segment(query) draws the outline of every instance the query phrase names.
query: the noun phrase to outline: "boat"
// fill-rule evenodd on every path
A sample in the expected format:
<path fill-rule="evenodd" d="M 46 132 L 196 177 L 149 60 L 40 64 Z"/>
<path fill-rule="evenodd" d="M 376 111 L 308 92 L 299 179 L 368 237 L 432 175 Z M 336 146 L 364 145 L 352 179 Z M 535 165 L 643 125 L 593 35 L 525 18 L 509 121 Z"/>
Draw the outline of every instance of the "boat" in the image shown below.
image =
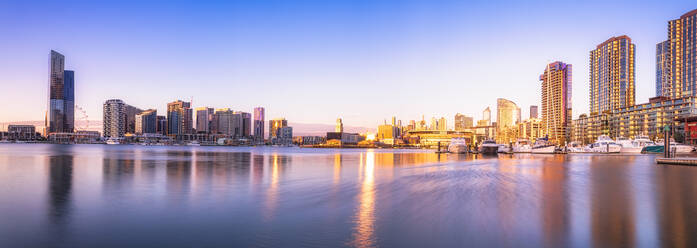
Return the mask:
<path fill-rule="evenodd" d="M 497 154 L 498 152 L 499 146 L 495 141 L 491 140 L 484 140 L 479 146 L 479 153 L 484 154 Z"/>
<path fill-rule="evenodd" d="M 616 144 L 621 145 L 620 153 L 641 153 L 644 147 L 650 146 L 654 146 L 656 144 L 646 136 L 638 136 L 631 140 L 623 137 L 617 138 Z"/>
<path fill-rule="evenodd" d="M 187 143 L 187 146 L 200 146 L 200 143 L 197 141 L 191 141 Z"/>
<path fill-rule="evenodd" d="M 531 153 L 536 154 L 551 154 L 555 153 L 556 148 L 557 147 L 549 142 L 547 137 L 544 138 L 538 138 L 533 145 L 531 149 Z"/>
<path fill-rule="evenodd" d="M 448 146 L 448 152 L 458 154 L 467 153 L 469 149 L 468 148 L 466 140 L 463 138 L 452 138 Z"/>
<path fill-rule="evenodd" d="M 120 142 L 118 138 L 109 138 L 106 140 L 106 144 L 109 145 L 116 145 L 120 144 Z"/>
<path fill-rule="evenodd" d="M 618 144 L 608 136 L 606 135 L 603 135 L 599 136 L 595 143 L 591 144 L 590 147 L 590 152 L 595 153 L 620 153 L 622 146 Z"/>
<path fill-rule="evenodd" d="M 589 147 L 588 146 L 584 146 L 581 144 L 577 142 L 571 142 L 569 143 L 568 143 L 565 150 L 569 153 L 590 153 L 591 151 Z"/>
<path fill-rule="evenodd" d="M 531 153 L 532 147 L 531 148 L 531 143 L 529 140 L 525 139 L 518 139 L 514 145 L 513 148 L 513 152 L 516 153 Z"/>
<path fill-rule="evenodd" d="M 499 144 L 498 147 L 498 148 L 497 152 L 500 153 L 511 153 L 513 149 L 508 146 L 503 144 Z"/>
<path fill-rule="evenodd" d="M 695 149 L 693 146 L 682 144 L 675 142 L 675 140 L 671 138 L 670 141 L 670 145 L 672 152 L 678 153 L 681 154 L 690 153 L 694 151 Z M 664 141 L 663 139 L 659 139 L 655 144 L 656 145 L 651 145 L 643 147 L 641 151 L 641 153 L 663 153 L 665 150 L 664 145 Z"/>

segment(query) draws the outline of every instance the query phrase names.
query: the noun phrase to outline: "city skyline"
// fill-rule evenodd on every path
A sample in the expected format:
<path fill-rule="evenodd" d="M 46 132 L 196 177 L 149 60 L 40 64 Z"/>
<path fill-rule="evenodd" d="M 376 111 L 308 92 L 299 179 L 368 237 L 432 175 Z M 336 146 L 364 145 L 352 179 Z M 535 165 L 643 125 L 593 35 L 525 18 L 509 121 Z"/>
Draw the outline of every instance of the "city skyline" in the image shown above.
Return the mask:
<path fill-rule="evenodd" d="M 423 115 L 453 120 L 456 113 L 477 117 L 484 107 L 493 107 L 497 98 L 509 99 L 526 110 L 521 116 L 528 116 L 527 106 L 539 104 L 539 66 L 557 59 L 574 65 L 581 76 L 588 71 L 587 52 L 609 37 L 628 34 L 636 46 L 636 103 L 647 102 L 655 93 L 655 45 L 666 39 L 666 24 L 695 8 L 686 2 L 674 2 L 668 5 L 639 4 L 636 9 L 654 9 L 647 16 L 637 11 L 602 20 L 610 22 L 606 27 L 587 30 L 593 22 L 579 26 L 578 30 L 585 30 L 585 36 L 578 40 L 578 33 L 566 37 L 573 44 L 565 43 L 564 49 L 554 48 L 545 51 L 529 48 L 537 56 L 522 52 L 506 54 L 518 59 L 507 63 L 506 70 L 511 71 L 511 76 L 482 73 L 472 73 L 479 66 L 491 66 L 500 54 L 477 55 L 464 45 L 443 44 L 456 51 L 451 57 L 438 53 L 431 59 L 447 59 L 443 67 L 431 69 L 428 60 L 414 59 L 425 55 L 406 48 L 430 45 L 427 50 L 433 52 L 444 37 L 443 29 L 434 30 L 438 35 L 435 39 L 421 40 L 408 36 L 401 40 L 396 38 L 412 31 L 418 36 L 433 24 L 456 22 L 443 17 L 432 23 L 411 8 L 401 9 L 394 14 L 404 18 L 413 18 L 414 26 L 399 26 L 404 33 L 386 33 L 385 38 L 404 49 L 386 49 L 381 42 L 369 47 L 394 56 L 405 55 L 407 59 L 397 67 L 385 66 L 386 73 L 372 80 L 357 76 L 362 71 L 375 72 L 374 64 L 355 64 L 347 71 L 330 70 L 322 85 L 313 76 L 289 74 L 282 79 L 265 77 L 261 80 L 246 80 L 236 75 L 262 74 L 259 69 L 268 68 L 268 74 L 289 73 L 271 62 L 280 55 L 295 56 L 275 49 L 265 58 L 242 53 L 246 59 L 254 58 L 252 65 L 261 66 L 255 69 L 240 64 L 245 61 L 221 61 L 221 55 L 239 50 L 215 46 L 195 53 L 193 47 L 178 43 L 167 43 L 167 48 L 178 48 L 181 57 L 172 57 L 158 50 L 131 58 L 126 58 L 144 46 L 119 46 L 99 37 L 87 37 L 105 49 L 94 50 L 100 46 L 76 47 L 60 35 L 53 41 L 35 41 L 19 45 L 13 39 L 0 42 L 13 64 L 1 67 L 8 80 L 17 81 L 32 94 L 3 95 L 3 104 L 20 103 L 24 112 L 4 110 L 0 117 L 0 122 L 41 119 L 46 110 L 46 73 L 45 58 L 47 49 L 54 49 L 67 56 L 66 67 L 75 70 L 76 104 L 84 108 L 90 116 L 99 118 L 103 100 L 117 98 L 139 107 L 154 108 L 162 113 L 166 113 L 166 103 L 178 99 L 192 102 L 192 108 L 207 106 L 223 107 L 250 112 L 254 107 L 265 106 L 269 118 L 285 117 L 296 122 L 332 124 L 338 116 L 351 126 L 376 127 L 385 117 L 396 116 L 402 120 L 418 119 Z M 365 43 L 347 44 L 332 39 L 326 47 L 315 50 L 302 45 L 314 60 L 299 60 L 304 72 L 322 71 L 328 67 L 315 62 L 322 61 L 317 52 L 329 52 L 338 47 L 350 51 L 364 48 Z M 330 6 L 314 3 L 294 7 L 281 4 L 267 6 L 254 4 L 224 5 L 221 12 L 247 10 L 276 11 L 288 8 L 342 10 L 349 6 Z M 496 37 L 514 36 L 522 39 L 519 43 L 503 45 L 503 52 L 534 42 L 548 45 L 556 40 L 541 42 L 512 30 L 517 26 L 508 18 L 490 25 L 489 29 L 502 28 Z M 578 76 L 574 88 L 574 118 L 583 113 L 588 113 L 588 79 Z M 467 41 L 468 45 L 479 44 L 461 36 L 487 34 L 492 30 L 469 29 L 468 19 L 453 27 L 460 30 L 454 38 Z M 9 4 L 7 10 L 15 8 L 28 16 L 16 19 L 19 24 L 36 29 L 41 29 L 26 19 L 42 11 L 25 9 L 19 4 Z M 431 6 L 423 15 L 431 15 L 448 7 L 463 7 L 453 3 L 414 3 L 414 6 Z M 364 100 L 381 97 L 387 88 L 402 96 L 380 106 Z M 192 63 L 200 63 L 211 68 L 192 67 L 178 79 L 192 83 L 169 82 L 172 77 L 165 75 L 185 68 Z M 137 32 L 144 45 L 168 36 L 157 31 L 152 36 Z M 299 15 L 298 23 L 288 28 L 302 30 L 303 25 L 320 29 L 308 20 L 309 16 Z M 232 47 L 256 41 L 257 36 L 238 40 L 226 35 L 219 38 L 232 42 Z M 361 3 L 365 10 L 368 20 L 375 17 L 366 13 L 381 13 L 385 7 Z M 340 89 L 339 96 L 356 95 L 352 101 L 336 102 L 327 93 Z M 345 59 L 355 62 L 371 61 L 372 56 L 362 53 L 357 55 L 346 54 Z M 525 6 L 509 6 L 487 18 L 511 13 L 515 7 L 532 8 L 541 3 L 532 3 Z M 122 55 L 105 62 L 105 55 L 111 55 L 111 50 L 134 48 Z M 245 91 L 233 97 L 209 89 L 219 88 Z M 348 31 L 352 36 L 362 34 L 354 24 L 334 32 Z M 181 66 L 169 67 L 161 59 L 180 58 Z M 219 37 L 207 28 L 198 37 L 205 40 Z M 94 30 L 88 27 L 71 27 L 82 37 Z M 172 6 L 156 13 L 167 17 L 180 6 Z M 420 74 L 415 81 L 405 79 L 415 67 Z M 135 5 L 133 13 L 137 18 L 143 9 L 151 5 Z M 471 4 L 472 9 L 491 9 L 491 4 Z M 152 64 L 146 66 L 137 60 L 152 56 Z M 482 65 L 468 63 L 485 55 Z M 265 22 L 252 27 L 275 29 Z M 21 31 L 13 28 L 1 27 L 10 34 Z M 306 32 L 299 32 L 286 37 L 293 40 Z M 385 19 L 376 19 L 378 24 L 391 24 Z M 108 21 L 114 16 L 110 14 L 97 21 Z M 384 36 L 374 34 L 365 38 L 371 40 Z M 243 20 L 258 20 L 253 16 L 243 16 Z M 132 62 L 145 69 L 135 70 L 134 65 L 125 62 Z M 511 91 L 498 91 L 494 87 L 505 87 Z M 159 26 L 154 22 L 145 22 L 146 26 Z M 333 65 L 346 69 L 344 62 Z M 202 23 L 208 19 L 203 18 L 192 23 Z M 422 87 L 420 83 L 427 83 L 434 87 Z M 265 89 L 270 86 L 277 87 L 278 91 Z M 17 13 L 7 13 L 4 18 L 9 18 Z M 317 17 L 340 21 L 324 15 Z M 470 12 L 461 8 L 450 11 Z M 136 83 L 142 90 L 132 90 Z M 58 23 L 63 26 L 74 20 Z M 267 48 L 279 48 L 271 43 Z M 119 77 L 114 76 L 115 71 L 122 73 Z M 319 40 L 309 39 L 310 45 Z M 447 91 L 437 90 L 447 86 Z M 399 108 L 408 103 L 409 108 Z M 36 61 L 36 54 L 43 55 Z M 155 76 L 162 79 L 151 81 Z M 303 111 L 310 108 L 316 111 Z"/>

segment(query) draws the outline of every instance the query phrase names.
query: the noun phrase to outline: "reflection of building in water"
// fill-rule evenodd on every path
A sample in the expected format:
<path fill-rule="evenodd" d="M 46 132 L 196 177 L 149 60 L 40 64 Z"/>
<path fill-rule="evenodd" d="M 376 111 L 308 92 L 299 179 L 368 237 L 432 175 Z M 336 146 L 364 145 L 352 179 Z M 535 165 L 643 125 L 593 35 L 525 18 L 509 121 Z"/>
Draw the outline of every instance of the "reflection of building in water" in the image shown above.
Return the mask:
<path fill-rule="evenodd" d="M 132 159 L 104 158 L 102 162 L 103 186 L 104 190 L 112 190 L 117 189 L 124 185 L 132 183 L 134 175 L 134 160 Z"/>
<path fill-rule="evenodd" d="M 697 247 L 697 237 L 693 234 L 697 233 L 697 201 L 694 200 L 697 195 L 697 188 L 688 186 L 694 184 L 694 173 L 685 173 L 692 168 L 675 166 L 661 170 L 656 171 L 656 178 L 657 204 L 659 213 L 658 220 L 659 236 L 663 247 Z"/>
<path fill-rule="evenodd" d="M 70 207 L 72 188 L 73 164 L 73 156 L 70 155 L 49 156 L 49 184 L 48 182 L 49 190 L 49 217 L 53 223 L 61 223 L 70 212 Z"/>
<path fill-rule="evenodd" d="M 370 149 L 366 154 L 364 164 L 363 162 L 362 155 L 361 157 L 359 169 L 359 176 L 363 176 L 360 192 L 358 196 L 358 207 L 357 212 L 353 219 L 355 224 L 353 238 L 351 242 L 354 247 L 373 247 L 375 244 L 375 192 L 374 178 L 375 164 L 375 153 Z"/>
<path fill-rule="evenodd" d="M 252 184 L 255 186 L 260 186 L 264 176 L 264 155 L 258 155 L 256 154 L 252 156 L 252 165 L 253 167 L 251 171 Z"/>
<path fill-rule="evenodd" d="M 626 167 L 620 166 L 612 166 L 626 162 L 626 158 L 620 157 L 595 156 L 591 158 L 590 170 L 591 204 L 591 233 L 594 247 L 634 247 L 636 238 L 635 229 L 636 222 L 634 218 L 634 204 L 632 196 L 633 195 L 631 185 L 628 181 Z"/>
<path fill-rule="evenodd" d="M 279 175 L 281 170 L 282 164 L 286 163 L 289 157 L 279 156 L 278 154 L 274 154 L 269 157 L 271 166 L 270 171 L 269 186 L 266 193 L 266 200 L 263 215 L 264 220 L 269 221 L 274 217 L 277 206 L 278 201 L 279 183 Z"/>
<path fill-rule="evenodd" d="M 168 158 L 166 164 L 166 179 L 167 189 L 171 194 L 184 193 L 188 193 L 190 189 L 191 185 L 191 177 L 192 173 L 191 162 L 188 158 L 192 155 L 190 151 L 173 151 L 168 153 Z M 187 194 L 181 194 L 184 196 Z"/>
<path fill-rule="evenodd" d="M 543 242 L 545 247 L 563 247 L 567 246 L 568 229 L 571 227 L 566 224 L 570 223 L 569 214 L 569 209 L 566 182 L 566 170 L 562 161 L 554 161 L 553 157 L 543 162 L 541 175 L 542 179 L 541 189 L 542 193 L 540 214 L 542 218 L 542 225 L 544 238 Z"/>
<path fill-rule="evenodd" d="M 334 154 L 334 159 L 333 178 L 333 183 L 335 186 L 339 184 L 341 175 L 342 155 L 340 152 L 338 152 Z"/>

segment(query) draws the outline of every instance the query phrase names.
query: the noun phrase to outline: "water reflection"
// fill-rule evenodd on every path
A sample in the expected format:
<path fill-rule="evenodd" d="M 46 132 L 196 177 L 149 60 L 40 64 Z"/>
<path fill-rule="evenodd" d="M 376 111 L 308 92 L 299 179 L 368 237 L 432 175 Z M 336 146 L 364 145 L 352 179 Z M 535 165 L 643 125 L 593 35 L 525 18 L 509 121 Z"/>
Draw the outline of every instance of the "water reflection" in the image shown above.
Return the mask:
<path fill-rule="evenodd" d="M 591 205 L 591 224 L 593 245 L 597 247 L 632 247 L 636 246 L 635 241 L 636 223 L 634 215 L 634 207 L 638 204 L 634 202 L 633 195 L 633 190 L 629 181 L 627 167 L 620 166 L 616 166 L 624 161 L 625 158 L 617 156 L 592 157 L 590 168 L 590 185 L 592 194 Z"/>
<path fill-rule="evenodd" d="M 48 184 L 49 188 L 49 217 L 52 223 L 59 225 L 70 219 L 72 186 L 73 174 L 73 155 L 61 154 L 61 155 L 48 156 L 49 182 Z"/>
<path fill-rule="evenodd" d="M 354 237 L 351 244 L 356 247 L 373 247 L 375 239 L 374 235 L 375 229 L 375 187 L 374 183 L 375 161 L 376 161 L 375 154 L 371 149 L 366 154 L 365 159 L 365 163 L 363 163 L 362 154 L 358 170 L 363 172 L 359 174 L 362 178 L 361 187 L 358 199 L 359 203 L 357 212 L 354 218 L 355 227 L 354 230 Z"/>

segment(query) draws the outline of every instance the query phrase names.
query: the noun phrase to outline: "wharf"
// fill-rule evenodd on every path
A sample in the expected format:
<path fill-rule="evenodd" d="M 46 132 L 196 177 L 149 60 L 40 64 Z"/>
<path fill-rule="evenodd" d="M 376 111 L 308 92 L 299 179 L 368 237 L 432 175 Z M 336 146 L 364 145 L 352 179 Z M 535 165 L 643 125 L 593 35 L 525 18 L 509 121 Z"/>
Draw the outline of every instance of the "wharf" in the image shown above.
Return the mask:
<path fill-rule="evenodd" d="M 656 163 L 661 164 L 678 165 L 682 165 L 697 166 L 697 158 L 691 157 L 677 157 L 675 158 L 656 158 Z"/>

